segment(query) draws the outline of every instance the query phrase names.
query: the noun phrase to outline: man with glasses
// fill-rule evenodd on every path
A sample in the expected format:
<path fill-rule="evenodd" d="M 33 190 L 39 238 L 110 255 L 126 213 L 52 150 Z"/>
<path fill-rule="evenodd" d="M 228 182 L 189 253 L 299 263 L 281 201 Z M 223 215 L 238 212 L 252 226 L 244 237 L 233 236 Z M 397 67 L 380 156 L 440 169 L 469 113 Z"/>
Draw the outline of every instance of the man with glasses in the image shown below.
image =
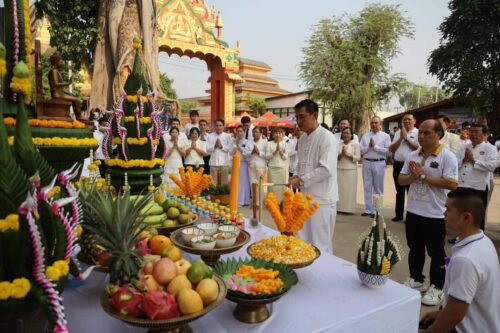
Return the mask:
<path fill-rule="evenodd" d="M 393 142 L 390 147 L 390 151 L 394 153 L 393 176 L 396 192 L 395 217 L 391 220 L 395 222 L 403 220 L 404 214 L 405 192 L 407 192 L 409 188 L 408 186 L 401 186 L 398 182 L 398 178 L 404 163 L 409 153 L 415 150 L 419 147 L 418 140 L 418 130 L 415 126 L 415 117 L 411 114 L 406 114 L 403 118 L 403 125 L 401 129 L 394 134 Z"/>
<path fill-rule="evenodd" d="M 386 160 L 391 143 L 390 136 L 381 130 L 381 121 L 380 117 L 376 116 L 370 120 L 371 131 L 367 133 L 361 138 L 360 147 L 361 154 L 363 155 L 363 172 L 364 190 L 365 210 L 362 216 L 375 216 L 375 209 L 373 205 L 373 194 L 383 194 L 384 190 L 384 184 Z"/>

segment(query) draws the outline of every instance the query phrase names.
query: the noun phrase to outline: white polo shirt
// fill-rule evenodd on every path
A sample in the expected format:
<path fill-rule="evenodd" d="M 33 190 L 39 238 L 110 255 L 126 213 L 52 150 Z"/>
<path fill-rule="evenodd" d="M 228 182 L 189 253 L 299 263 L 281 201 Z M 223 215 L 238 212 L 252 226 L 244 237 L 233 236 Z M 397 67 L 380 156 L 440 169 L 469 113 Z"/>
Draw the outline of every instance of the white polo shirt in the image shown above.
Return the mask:
<path fill-rule="evenodd" d="M 469 307 L 463 319 L 455 328 L 459 333 L 472 332 L 500 332 L 500 268 L 499 259 L 495 247 L 490 239 L 480 230 L 480 233 L 467 237 L 453 246 L 451 259 L 446 269 L 446 276 L 443 290 L 444 296 L 443 307 L 450 296 L 456 299 L 468 303 Z"/>
<path fill-rule="evenodd" d="M 488 189 L 490 184 L 490 173 L 494 172 L 497 164 L 497 152 L 494 146 L 486 142 L 483 142 L 475 146 L 471 144 L 462 145 L 457 155 L 459 170 L 459 186 L 462 187 L 483 191 Z M 475 163 L 473 164 L 469 162 L 463 164 L 463 160 L 465 156 L 465 152 L 468 147 L 472 152 L 474 157 Z"/>
<path fill-rule="evenodd" d="M 394 154 L 394 159 L 399 162 L 404 162 L 406 159 L 409 153 L 413 151 L 405 141 L 403 140 Z M 413 143 L 418 145 L 418 130 L 417 128 L 413 128 L 413 129 L 407 132 L 407 137 L 406 135 L 407 140 Z M 396 143 L 399 139 L 401 134 L 401 130 L 399 130 L 399 131 L 395 133 L 392 143 Z"/>
<path fill-rule="evenodd" d="M 408 195 L 407 211 L 420 216 L 431 218 L 444 218 L 445 204 L 449 190 L 429 185 L 426 181 L 418 180 L 410 184 Z M 441 178 L 453 181 L 458 183 L 458 168 L 456 156 L 449 149 L 445 148 L 442 143 L 429 156 L 426 160 L 421 153 L 421 148 L 409 154 L 402 168 L 401 174 L 407 175 L 411 174 L 409 167 L 409 161 L 414 161 L 421 164 L 423 167 L 425 175 L 432 177 Z"/>

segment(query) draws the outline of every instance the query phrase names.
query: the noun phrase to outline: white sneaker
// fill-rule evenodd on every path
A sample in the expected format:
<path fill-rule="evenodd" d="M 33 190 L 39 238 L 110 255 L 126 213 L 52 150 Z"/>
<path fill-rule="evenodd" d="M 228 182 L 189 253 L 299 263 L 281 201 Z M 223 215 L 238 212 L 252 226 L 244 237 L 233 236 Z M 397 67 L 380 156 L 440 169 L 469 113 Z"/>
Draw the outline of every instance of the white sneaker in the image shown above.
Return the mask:
<path fill-rule="evenodd" d="M 412 278 L 408 278 L 404 283 L 404 285 L 408 287 L 419 291 L 422 292 L 426 291 L 426 289 L 427 289 L 423 283 L 416 281 Z"/>
<path fill-rule="evenodd" d="M 444 295 L 443 291 L 433 285 L 431 285 L 429 289 L 427 291 L 422 298 L 422 304 L 429 306 L 436 306 L 441 304 L 443 300 L 444 296 Z"/>

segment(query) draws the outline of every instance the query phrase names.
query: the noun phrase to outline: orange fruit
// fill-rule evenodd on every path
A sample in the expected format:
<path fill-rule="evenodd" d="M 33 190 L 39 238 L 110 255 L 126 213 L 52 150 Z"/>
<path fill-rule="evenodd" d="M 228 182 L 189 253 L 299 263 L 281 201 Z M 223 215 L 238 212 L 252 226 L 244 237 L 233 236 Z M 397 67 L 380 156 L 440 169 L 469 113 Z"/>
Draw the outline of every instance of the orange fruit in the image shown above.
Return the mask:
<path fill-rule="evenodd" d="M 162 235 L 154 235 L 150 240 L 150 245 L 151 253 L 157 255 L 161 255 L 165 249 L 171 246 L 172 246 L 172 244 L 171 240 L 167 237 Z"/>

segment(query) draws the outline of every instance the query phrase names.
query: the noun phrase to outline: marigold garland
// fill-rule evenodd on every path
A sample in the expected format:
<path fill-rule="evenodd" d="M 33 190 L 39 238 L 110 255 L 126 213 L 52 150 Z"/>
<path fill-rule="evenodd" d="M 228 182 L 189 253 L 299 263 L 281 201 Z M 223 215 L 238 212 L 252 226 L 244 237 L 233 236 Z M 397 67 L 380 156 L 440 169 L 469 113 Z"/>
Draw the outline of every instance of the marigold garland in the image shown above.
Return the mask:
<path fill-rule="evenodd" d="M 93 147 L 98 145 L 97 139 L 91 138 L 62 138 L 58 137 L 48 138 L 42 138 L 36 137 L 32 139 L 34 144 L 37 146 L 68 146 L 89 147 Z M 9 145 L 13 146 L 14 142 L 14 137 L 12 136 L 8 138 Z"/>
<path fill-rule="evenodd" d="M 14 92 L 22 93 L 26 104 L 30 104 L 31 100 L 32 86 L 32 80 L 31 75 L 28 77 L 21 77 L 13 76 L 10 85 L 11 90 Z"/>
<path fill-rule="evenodd" d="M 29 280 L 25 278 L 16 278 L 12 282 L 4 281 L 0 282 L 0 301 L 5 300 L 11 297 L 18 299 L 24 298 L 29 292 L 31 288 L 31 284 Z"/>
<path fill-rule="evenodd" d="M 24 29 L 25 49 L 26 55 L 25 59 L 25 63 L 31 71 L 31 61 L 32 47 L 31 42 L 32 44 L 31 35 L 31 22 L 30 18 L 29 9 L 29 0 L 24 0 L 23 3 L 24 19 L 25 17 L 24 24 Z"/>
<path fill-rule="evenodd" d="M 0 78 L 5 76 L 6 72 L 7 72 L 6 67 L 6 60 L 1 58 L 0 59 Z"/>
<path fill-rule="evenodd" d="M 203 175 L 204 169 L 203 167 L 199 168 L 197 172 L 194 172 L 192 167 L 187 167 L 187 172 L 182 166 L 179 169 L 180 178 L 174 174 L 170 174 L 169 177 L 183 192 L 186 196 L 196 196 L 200 195 L 202 191 L 206 189 L 210 186 L 212 179 L 210 175 Z"/>
<path fill-rule="evenodd" d="M 152 160 L 135 159 L 127 161 L 121 159 L 115 158 L 114 159 L 110 159 L 105 161 L 106 165 L 111 167 L 130 168 L 152 168 L 156 166 L 163 166 L 164 164 L 164 160 L 162 159 L 156 158 Z"/>
<path fill-rule="evenodd" d="M 143 124 L 150 124 L 152 121 L 151 117 L 139 117 L 140 123 Z M 129 122 L 135 122 L 136 117 L 134 116 L 127 116 L 123 118 L 126 123 Z"/>
<path fill-rule="evenodd" d="M 0 219 L 0 232 L 5 232 L 9 230 L 16 231 L 20 230 L 19 229 L 19 215 L 17 214 L 10 214 L 4 219 Z"/>
<path fill-rule="evenodd" d="M 85 124 L 81 122 L 76 120 L 72 121 L 46 120 L 38 119 L 29 119 L 28 122 L 29 126 L 34 127 L 39 127 L 56 128 L 81 129 L 85 128 Z M 16 126 L 16 119 L 10 117 L 6 117 L 8 118 L 4 118 L 4 124 L 7 126 Z"/>
<path fill-rule="evenodd" d="M 138 102 L 138 100 L 137 95 L 127 95 L 127 101 L 130 102 L 137 104 Z M 149 100 L 150 99 L 146 96 L 140 96 L 142 97 L 142 101 L 143 103 L 147 103 Z"/>

